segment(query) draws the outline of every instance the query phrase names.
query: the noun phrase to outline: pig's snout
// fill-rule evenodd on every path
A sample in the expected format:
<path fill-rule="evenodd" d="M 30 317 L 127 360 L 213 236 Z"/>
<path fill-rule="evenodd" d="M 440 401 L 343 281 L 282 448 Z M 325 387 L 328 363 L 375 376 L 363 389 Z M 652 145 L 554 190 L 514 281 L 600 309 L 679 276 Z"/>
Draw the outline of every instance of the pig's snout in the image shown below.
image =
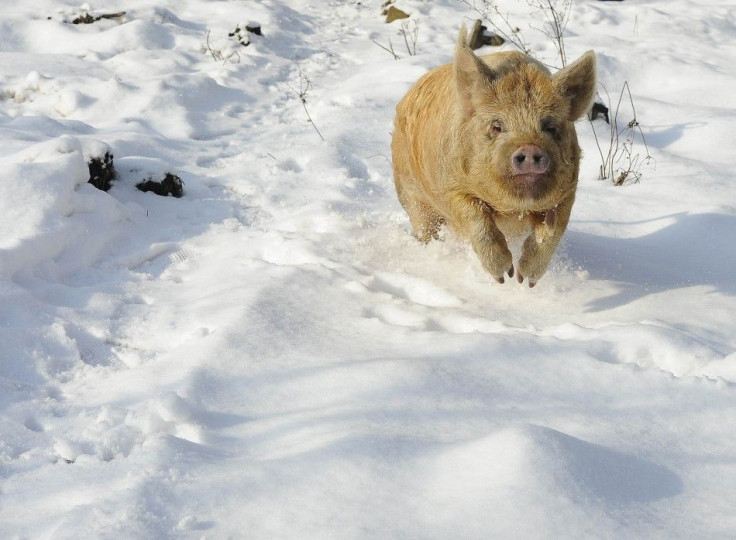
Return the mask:
<path fill-rule="evenodd" d="M 514 175 L 535 174 L 543 174 L 548 170 L 550 163 L 550 159 L 548 154 L 543 149 L 536 145 L 528 144 L 520 147 L 511 155 L 511 167 Z"/>

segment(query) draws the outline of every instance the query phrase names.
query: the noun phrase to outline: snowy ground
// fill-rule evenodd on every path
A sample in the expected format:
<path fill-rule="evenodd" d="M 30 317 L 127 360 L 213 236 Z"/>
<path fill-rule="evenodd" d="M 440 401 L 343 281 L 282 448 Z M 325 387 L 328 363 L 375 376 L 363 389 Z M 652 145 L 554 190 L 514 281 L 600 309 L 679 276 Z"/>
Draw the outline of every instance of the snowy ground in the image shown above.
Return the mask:
<path fill-rule="evenodd" d="M 103 0 L 89 7 L 93 15 L 126 11 L 125 17 L 80 26 L 69 23 L 85 10 L 70 1 L 15 2 L 0 18 L 0 538 L 734 538 L 736 529 L 736 203 L 733 166 L 736 119 L 736 16 L 731 1 L 577 0 L 568 26 L 567 53 L 573 59 L 592 47 L 599 54 L 599 79 L 614 99 L 627 79 L 656 165 L 644 168 L 641 182 L 620 187 L 597 180 L 598 152 L 587 120 L 577 127 L 585 153 L 577 202 L 567 235 L 551 270 L 535 288 L 492 282 L 468 247 L 452 237 L 424 246 L 414 240 L 394 193 L 388 156 L 394 105 L 424 71 L 449 60 L 459 25 L 476 14 L 456 0 L 396 0 L 418 23 L 418 55 L 407 55 L 398 23 L 384 24 L 379 1 L 318 1 Z M 524 2 L 501 1 L 537 56 L 554 63 L 554 50 Z M 110 147 L 120 178 L 107 194 L 89 185 L 86 158 Z M 134 184 L 171 170 L 186 182 L 182 200 L 141 193 Z M 264 33 L 245 48 L 227 34 L 253 20 Z M 300 72 L 314 84 L 305 96 L 312 126 L 298 97 Z M 400 59 L 379 48 L 390 40 Z"/>

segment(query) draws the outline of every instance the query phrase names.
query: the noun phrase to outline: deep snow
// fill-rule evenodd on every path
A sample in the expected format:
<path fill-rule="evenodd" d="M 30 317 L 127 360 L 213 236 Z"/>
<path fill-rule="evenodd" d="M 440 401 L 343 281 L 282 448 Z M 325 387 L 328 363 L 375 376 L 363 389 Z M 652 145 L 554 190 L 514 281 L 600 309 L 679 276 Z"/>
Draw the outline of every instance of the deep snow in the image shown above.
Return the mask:
<path fill-rule="evenodd" d="M 396 0 L 418 22 L 418 55 L 408 56 L 397 23 L 384 24 L 379 1 L 106 1 L 90 6 L 44 0 L 13 4 L 0 18 L 0 538 L 729 538 L 736 535 L 736 197 L 733 170 L 736 87 L 736 15 L 729 0 L 694 3 L 678 0 L 575 1 L 566 36 L 568 58 L 596 49 L 600 82 L 614 100 L 627 80 L 653 157 L 640 182 L 617 187 L 597 179 L 598 153 L 589 122 L 577 125 L 584 157 L 576 207 L 554 266 L 535 288 L 492 282 L 468 247 L 451 236 L 425 246 L 415 241 L 393 191 L 389 153 L 394 106 L 419 75 L 450 59 L 458 27 L 476 14 L 456 0 Z M 501 2 L 536 56 L 552 64 L 556 56 L 525 1 Z M 86 159 L 111 149 L 120 178 L 107 194 L 89 186 Z M 140 193 L 135 183 L 171 171 L 186 182 L 182 199 Z M 264 29 L 246 48 L 227 35 L 252 20 Z M 84 11 L 127 15 L 86 25 L 69 24 Z M 312 126 L 298 96 L 301 74 L 313 83 L 305 97 Z M 400 59 L 379 48 L 390 40 Z M 598 120 L 594 126 L 605 139 L 607 126 Z"/>

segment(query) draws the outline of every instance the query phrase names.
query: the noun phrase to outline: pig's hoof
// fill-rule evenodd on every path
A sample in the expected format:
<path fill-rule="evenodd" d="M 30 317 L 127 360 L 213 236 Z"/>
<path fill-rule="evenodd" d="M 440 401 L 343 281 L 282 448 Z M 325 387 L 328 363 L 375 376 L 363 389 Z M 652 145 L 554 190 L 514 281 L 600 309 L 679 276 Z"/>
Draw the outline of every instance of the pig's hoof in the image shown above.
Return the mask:
<path fill-rule="evenodd" d="M 503 276 L 503 275 L 499 277 L 495 277 L 494 275 L 494 279 L 500 284 L 502 284 L 506 281 L 505 280 Z"/>
<path fill-rule="evenodd" d="M 513 264 L 512 264 L 508 271 L 508 273 L 509 277 L 513 277 L 515 272 Z"/>
<path fill-rule="evenodd" d="M 517 273 L 517 279 L 520 284 L 524 282 L 524 277 L 521 273 Z M 529 288 L 534 288 L 537 282 L 530 279 L 528 281 Z"/>

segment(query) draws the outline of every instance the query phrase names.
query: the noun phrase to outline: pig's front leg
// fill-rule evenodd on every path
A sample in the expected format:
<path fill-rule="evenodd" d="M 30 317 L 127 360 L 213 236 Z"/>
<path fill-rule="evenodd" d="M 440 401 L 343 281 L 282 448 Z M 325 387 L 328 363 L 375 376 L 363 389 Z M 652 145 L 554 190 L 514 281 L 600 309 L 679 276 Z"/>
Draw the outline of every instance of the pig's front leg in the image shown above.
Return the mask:
<path fill-rule="evenodd" d="M 555 208 L 547 211 L 533 214 L 533 230 L 524 242 L 517 275 L 517 279 L 521 283 L 527 277 L 530 288 L 534 286 L 546 271 L 553 255 L 566 229 L 569 220 L 574 198 L 564 201 Z"/>
<path fill-rule="evenodd" d="M 509 276 L 513 276 L 514 272 L 511 253 L 507 245 L 506 239 L 495 223 L 492 210 L 488 205 L 476 198 L 466 194 L 458 194 L 451 197 L 451 209 L 456 227 L 465 233 L 484 268 L 500 283 L 504 283 L 504 275 L 507 271 Z"/>

